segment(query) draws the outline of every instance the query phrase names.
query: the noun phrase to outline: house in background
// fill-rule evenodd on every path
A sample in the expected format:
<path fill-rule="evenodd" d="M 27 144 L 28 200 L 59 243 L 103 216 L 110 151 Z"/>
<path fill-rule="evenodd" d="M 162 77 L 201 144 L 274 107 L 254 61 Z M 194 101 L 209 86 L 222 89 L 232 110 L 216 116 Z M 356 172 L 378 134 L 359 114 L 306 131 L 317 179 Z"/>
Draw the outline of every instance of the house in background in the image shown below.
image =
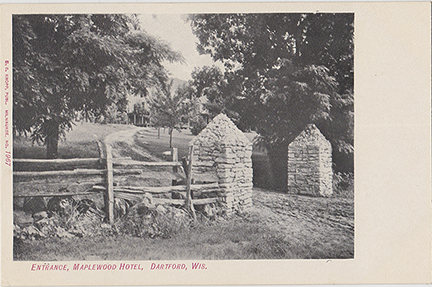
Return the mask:
<path fill-rule="evenodd" d="M 128 124 L 132 124 L 138 126 L 146 126 L 150 125 L 150 110 L 149 106 L 148 99 L 155 95 L 157 89 L 154 87 L 150 87 L 145 94 L 137 96 L 138 95 L 130 95 L 128 98 L 128 107 L 127 111 L 128 117 Z M 179 86 L 183 85 L 186 81 L 175 78 L 173 78 L 172 93 L 174 93 Z"/>
<path fill-rule="evenodd" d="M 147 100 L 149 94 L 149 90 L 145 94 L 138 96 L 134 95 L 130 95 L 128 98 L 128 106 L 127 110 L 128 120 L 128 124 L 132 124 L 138 126 L 145 126 L 149 124 L 149 110 Z"/>

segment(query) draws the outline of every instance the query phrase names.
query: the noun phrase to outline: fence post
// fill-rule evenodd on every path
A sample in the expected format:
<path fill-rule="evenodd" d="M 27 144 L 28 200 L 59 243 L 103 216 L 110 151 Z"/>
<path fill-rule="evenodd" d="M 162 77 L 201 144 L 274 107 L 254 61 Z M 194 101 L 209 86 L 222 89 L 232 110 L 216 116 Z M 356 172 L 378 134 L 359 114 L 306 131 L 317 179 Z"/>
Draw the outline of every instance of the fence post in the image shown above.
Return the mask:
<path fill-rule="evenodd" d="M 172 154 L 172 161 L 174 162 L 178 162 L 178 149 L 176 148 L 172 148 L 171 152 Z M 174 176 L 177 172 L 178 174 L 178 168 L 177 166 L 173 166 L 173 170 Z M 173 179 L 172 182 L 172 186 L 178 185 L 177 184 L 177 179 Z"/>
<path fill-rule="evenodd" d="M 176 148 L 172 148 L 172 161 L 174 162 L 178 162 L 178 149 Z M 178 168 L 177 166 L 173 166 L 173 173 L 178 173 Z"/>
<path fill-rule="evenodd" d="M 110 225 L 113 225 L 114 221 L 114 201 L 113 180 L 113 168 L 112 157 L 111 146 L 109 143 L 105 143 L 106 149 L 106 162 L 107 180 L 106 193 L 104 197 L 104 199 L 106 210 L 108 216 L 108 220 Z"/>
<path fill-rule="evenodd" d="M 192 174 L 193 154 L 193 146 L 189 146 L 189 161 L 185 170 L 187 180 L 186 193 L 186 198 L 185 203 L 186 207 L 191 213 L 193 217 L 193 219 L 196 219 L 196 216 L 193 204 L 192 203 L 191 190 L 192 178 Z"/>
<path fill-rule="evenodd" d="M 96 141 L 98 148 L 99 156 L 99 160 L 100 166 L 105 166 L 106 154 L 104 150 L 102 142 L 100 140 L 96 140 Z"/>

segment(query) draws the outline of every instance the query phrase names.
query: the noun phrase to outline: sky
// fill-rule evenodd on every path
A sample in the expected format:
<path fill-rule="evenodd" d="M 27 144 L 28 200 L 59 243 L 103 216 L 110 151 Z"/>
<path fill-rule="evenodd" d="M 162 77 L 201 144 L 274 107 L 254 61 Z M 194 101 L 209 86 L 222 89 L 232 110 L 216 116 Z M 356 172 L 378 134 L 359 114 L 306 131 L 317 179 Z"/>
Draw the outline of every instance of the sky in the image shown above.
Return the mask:
<path fill-rule="evenodd" d="M 185 64 L 164 62 L 164 65 L 170 73 L 172 78 L 178 78 L 182 80 L 189 80 L 191 74 L 195 67 L 201 67 L 206 65 L 210 66 L 215 64 L 223 70 L 223 66 L 220 62 L 214 63 L 209 55 L 199 55 L 196 49 L 196 44 L 198 40 L 195 35 L 193 35 L 189 22 L 183 21 L 186 17 L 185 15 L 175 14 L 159 14 L 155 15 L 147 14 L 140 14 L 139 17 L 142 28 L 151 35 L 155 36 L 168 43 L 173 50 L 181 52 L 181 53 L 185 59 Z"/>

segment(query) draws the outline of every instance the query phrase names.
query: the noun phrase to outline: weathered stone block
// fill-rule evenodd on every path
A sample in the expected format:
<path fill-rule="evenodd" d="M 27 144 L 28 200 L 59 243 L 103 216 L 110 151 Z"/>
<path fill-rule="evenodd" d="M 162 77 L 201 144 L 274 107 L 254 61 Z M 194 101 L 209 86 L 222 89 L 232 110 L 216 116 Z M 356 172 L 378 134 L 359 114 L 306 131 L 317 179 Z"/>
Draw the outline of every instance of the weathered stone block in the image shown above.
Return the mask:
<path fill-rule="evenodd" d="M 333 176 L 331 168 L 331 145 L 321 133 L 315 125 L 312 124 L 307 126 L 303 132 L 298 135 L 288 147 L 288 192 L 302 194 L 306 194 L 316 196 L 328 196 L 332 194 L 332 178 Z"/>
<path fill-rule="evenodd" d="M 219 195 L 220 202 L 223 203 L 228 213 L 238 210 L 240 205 L 244 208 L 252 205 L 250 200 L 252 191 L 252 175 L 253 177 L 251 154 L 252 156 L 252 144 L 234 124 L 229 118 L 222 114 L 220 114 L 196 137 L 190 143 L 194 148 L 194 165 L 192 169 L 192 175 L 194 178 L 199 177 L 203 167 L 214 168 L 220 188 Z M 248 204 L 243 204 L 247 200 Z"/>

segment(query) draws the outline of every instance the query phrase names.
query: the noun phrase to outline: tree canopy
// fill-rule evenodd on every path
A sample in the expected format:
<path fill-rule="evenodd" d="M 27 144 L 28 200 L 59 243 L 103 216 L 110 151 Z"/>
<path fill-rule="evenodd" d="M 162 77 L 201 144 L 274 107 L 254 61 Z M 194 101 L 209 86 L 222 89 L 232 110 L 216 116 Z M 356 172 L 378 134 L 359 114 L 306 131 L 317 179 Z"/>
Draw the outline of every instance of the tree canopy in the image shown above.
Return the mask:
<path fill-rule="evenodd" d="M 159 85 L 167 81 L 167 74 L 162 64 L 163 60 L 174 61 L 182 60 L 181 55 L 171 50 L 169 46 L 141 30 L 137 19 L 134 15 L 96 14 L 52 15 L 13 15 L 13 50 L 14 128 L 17 133 L 31 133 L 33 140 L 47 144 L 47 158 L 57 158 L 58 139 L 64 132 L 72 127 L 72 122 L 78 114 L 91 118 L 103 116 L 108 107 L 115 104 L 121 112 L 127 108 L 127 94 L 145 94 L 148 87 Z"/>
<path fill-rule="evenodd" d="M 174 92 L 172 91 L 173 79 L 161 88 L 157 90 L 153 96 L 149 98 L 149 103 L 151 123 L 157 127 L 167 127 L 170 135 L 170 149 L 172 146 L 172 138 L 174 129 L 180 130 L 183 118 L 188 114 L 189 107 L 186 95 L 182 89 L 178 89 Z"/>
<path fill-rule="evenodd" d="M 227 96 L 231 91 L 232 83 L 229 82 L 223 72 L 218 67 L 214 66 L 205 66 L 195 68 L 191 75 L 191 80 L 183 87 L 181 92 L 185 94 L 191 100 L 191 107 L 189 117 L 192 133 L 196 135 L 207 125 L 209 119 L 210 119 L 222 112 L 227 114 L 234 120 L 238 119 L 238 115 L 231 107 L 233 103 L 229 102 L 234 98 Z"/>
<path fill-rule="evenodd" d="M 230 107 L 240 115 L 240 127 L 253 129 L 259 133 L 267 146 L 277 187 L 286 188 L 286 156 L 288 143 L 309 123 L 316 123 L 333 145 L 336 168 L 352 170 L 353 136 L 353 14 L 345 13 L 316 13 L 312 14 L 288 13 L 265 13 L 261 14 L 195 14 L 189 16 L 192 29 L 199 40 L 198 52 L 210 54 L 214 60 L 223 61 L 225 68 L 225 78 L 231 87 L 222 95 L 229 99 Z"/>

